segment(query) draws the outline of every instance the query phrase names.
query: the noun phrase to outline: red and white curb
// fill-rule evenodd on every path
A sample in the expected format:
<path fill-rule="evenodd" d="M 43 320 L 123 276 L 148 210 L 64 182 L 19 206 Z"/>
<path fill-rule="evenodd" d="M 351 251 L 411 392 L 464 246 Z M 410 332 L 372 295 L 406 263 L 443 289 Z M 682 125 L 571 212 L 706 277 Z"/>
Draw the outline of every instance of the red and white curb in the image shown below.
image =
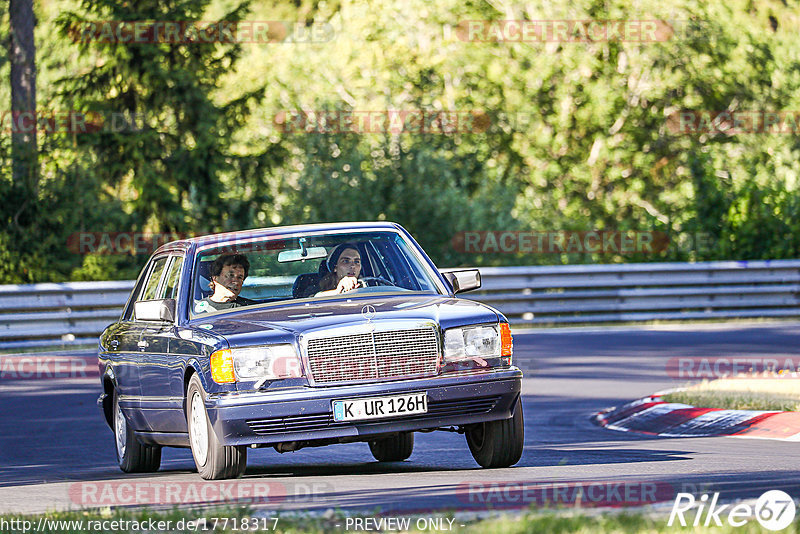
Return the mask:
<path fill-rule="evenodd" d="M 601 411 L 593 416 L 594 422 L 608 429 L 668 437 L 695 437 L 728 436 L 744 438 L 773 439 L 788 441 L 800 441 L 800 412 L 757 411 L 749 410 L 732 410 L 709 408 L 701 408 L 679 403 L 669 403 L 661 400 L 661 395 L 656 394 L 621 406 Z"/>

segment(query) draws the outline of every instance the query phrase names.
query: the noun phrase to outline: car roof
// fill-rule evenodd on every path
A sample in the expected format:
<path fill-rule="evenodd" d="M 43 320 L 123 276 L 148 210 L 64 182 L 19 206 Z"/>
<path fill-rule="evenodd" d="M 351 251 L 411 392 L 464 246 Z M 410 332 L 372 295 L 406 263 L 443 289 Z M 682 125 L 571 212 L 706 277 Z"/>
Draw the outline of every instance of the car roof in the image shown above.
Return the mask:
<path fill-rule="evenodd" d="M 185 251 L 197 246 L 203 246 L 216 245 L 228 242 L 232 240 L 245 240 L 286 235 L 291 235 L 328 230 L 332 231 L 351 230 L 396 230 L 402 227 L 396 223 L 384 221 L 376 221 L 374 222 L 356 222 L 322 223 L 262 228 L 221 233 L 194 237 L 170 242 L 163 245 L 157 249 L 156 254 L 173 251 Z"/>

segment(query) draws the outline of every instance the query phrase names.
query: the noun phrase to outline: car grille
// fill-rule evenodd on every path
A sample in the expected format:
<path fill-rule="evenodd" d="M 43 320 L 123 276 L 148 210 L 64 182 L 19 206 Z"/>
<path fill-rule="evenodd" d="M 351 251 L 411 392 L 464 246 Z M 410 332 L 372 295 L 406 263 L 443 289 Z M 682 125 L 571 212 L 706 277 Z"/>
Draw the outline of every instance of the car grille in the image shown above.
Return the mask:
<path fill-rule="evenodd" d="M 246 422 L 256 435 L 267 435 L 279 433 L 316 431 L 339 428 L 361 424 L 375 424 L 377 420 L 369 420 L 353 422 L 334 422 L 332 413 L 250 420 Z M 428 406 L 428 412 L 424 414 L 418 414 L 400 417 L 395 417 L 379 420 L 379 422 L 430 420 L 433 426 L 438 426 L 435 420 L 453 416 L 467 416 L 488 413 L 494 408 L 501 397 L 497 396 L 479 397 L 464 400 L 446 401 L 429 401 Z"/>
<path fill-rule="evenodd" d="M 330 384 L 362 380 L 381 380 L 411 377 L 432 376 L 436 374 L 439 355 L 438 339 L 434 328 L 409 329 L 363 333 L 309 340 L 307 350 L 310 372 L 315 384 Z"/>

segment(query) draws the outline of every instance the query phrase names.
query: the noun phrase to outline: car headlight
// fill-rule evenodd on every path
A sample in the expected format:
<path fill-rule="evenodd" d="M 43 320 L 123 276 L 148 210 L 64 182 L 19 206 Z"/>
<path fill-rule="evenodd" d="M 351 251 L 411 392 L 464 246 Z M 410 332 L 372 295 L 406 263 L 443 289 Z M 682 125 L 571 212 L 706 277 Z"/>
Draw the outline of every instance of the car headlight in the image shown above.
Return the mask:
<path fill-rule="evenodd" d="M 278 344 L 272 345 L 226 349 L 215 352 L 211 357 L 212 378 L 219 383 L 233 382 L 232 378 L 238 381 L 247 380 L 270 380 L 300 377 L 302 374 L 299 356 L 292 344 Z"/>
<path fill-rule="evenodd" d="M 446 330 L 444 334 L 444 358 L 446 362 L 452 362 L 479 357 L 483 358 L 500 356 L 500 335 L 496 326 L 478 326 L 474 327 L 456 328 Z"/>
<path fill-rule="evenodd" d="M 496 325 L 487 325 L 449 329 L 444 332 L 444 362 L 452 362 L 472 359 L 477 357 L 481 358 L 502 357 L 505 364 L 510 365 L 513 351 L 512 337 L 508 323 L 500 323 Z"/>

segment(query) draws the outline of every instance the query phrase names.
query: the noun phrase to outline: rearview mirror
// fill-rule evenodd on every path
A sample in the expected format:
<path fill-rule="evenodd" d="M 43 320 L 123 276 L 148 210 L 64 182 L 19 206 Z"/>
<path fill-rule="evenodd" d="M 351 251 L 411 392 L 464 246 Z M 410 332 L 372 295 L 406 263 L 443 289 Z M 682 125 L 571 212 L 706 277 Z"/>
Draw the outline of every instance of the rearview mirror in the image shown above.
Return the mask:
<path fill-rule="evenodd" d="M 281 251 L 278 255 L 278 262 L 282 263 L 323 258 L 327 257 L 327 250 L 323 247 L 307 247 L 309 248 L 304 248 Z"/>
<path fill-rule="evenodd" d="M 175 315 L 175 299 L 168 299 L 151 300 L 143 301 L 138 301 L 134 303 L 134 314 L 135 320 L 145 321 L 166 322 L 174 323 Z"/>
<path fill-rule="evenodd" d="M 478 269 L 466 269 L 468 270 L 448 271 L 442 271 L 441 274 L 445 277 L 452 287 L 455 293 L 460 293 L 479 288 L 481 285 L 481 277 Z"/>

